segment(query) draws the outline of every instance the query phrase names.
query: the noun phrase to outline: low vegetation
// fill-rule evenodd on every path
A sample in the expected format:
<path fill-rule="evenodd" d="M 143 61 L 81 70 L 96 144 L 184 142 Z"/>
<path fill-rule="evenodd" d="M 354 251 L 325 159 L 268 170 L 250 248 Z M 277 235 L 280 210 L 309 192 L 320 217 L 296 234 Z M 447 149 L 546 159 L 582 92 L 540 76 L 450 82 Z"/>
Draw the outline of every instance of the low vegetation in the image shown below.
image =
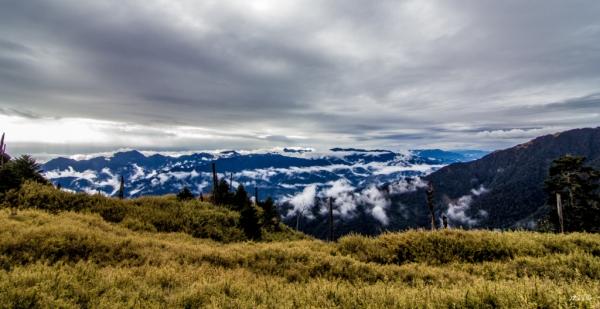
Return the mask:
<path fill-rule="evenodd" d="M 151 196 L 134 199 L 127 199 L 109 198 L 99 194 L 91 195 L 82 192 L 74 193 L 55 189 L 53 186 L 30 181 L 26 181 L 18 190 L 12 189 L 0 195 L 0 203 L 2 207 L 18 211 L 26 209 L 32 209 L 43 210 L 55 214 L 66 211 L 89 213 L 99 214 L 105 221 L 118 224 L 135 231 L 162 232 L 182 232 L 197 238 L 207 238 L 225 243 L 248 240 L 248 238 L 240 221 L 240 212 L 232 210 L 228 207 L 218 206 L 193 199 L 181 199 L 174 195 L 169 195 L 158 197 Z M 262 231 L 264 240 L 281 239 L 293 240 L 307 237 L 302 234 L 294 232 L 281 223 L 265 225 Z M 256 211 L 256 221 L 260 223 L 262 209 L 248 205 Z"/>
<path fill-rule="evenodd" d="M 592 308 L 600 305 L 600 238 L 597 234 L 573 233 L 567 235 L 547 234 L 522 231 L 507 232 L 448 230 L 435 232 L 419 230 L 383 234 L 375 238 L 351 235 L 339 239 L 338 243 L 328 243 L 303 236 L 283 227 L 281 232 L 265 230 L 262 242 L 247 241 L 239 223 L 239 212 L 193 200 L 178 201 L 175 196 L 154 197 L 126 200 L 59 191 L 50 186 L 27 182 L 17 191 L 10 191 L 0 197 L 4 208 L 0 215 L 0 307 L 12 308 L 35 307 L 94 308 L 137 307 L 176 308 L 295 308 L 318 307 L 345 308 L 427 307 L 438 308 Z M 10 208 L 19 208 L 15 216 Z"/>

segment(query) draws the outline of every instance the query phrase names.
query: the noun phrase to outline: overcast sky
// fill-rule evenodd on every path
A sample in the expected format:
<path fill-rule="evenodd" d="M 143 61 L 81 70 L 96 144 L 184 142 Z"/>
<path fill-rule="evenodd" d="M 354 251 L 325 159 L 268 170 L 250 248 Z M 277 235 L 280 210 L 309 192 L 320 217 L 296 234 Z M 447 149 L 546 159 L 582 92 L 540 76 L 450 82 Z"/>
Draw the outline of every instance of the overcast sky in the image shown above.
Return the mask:
<path fill-rule="evenodd" d="M 245 149 L 294 146 L 322 148 L 343 147 L 397 149 L 496 149 L 510 147 L 540 135 L 582 127 L 600 126 L 600 1 L 450 1 L 446 0 L 388 1 L 269 1 L 207 1 L 135 0 L 131 1 L 27 0 L 0 0 L 0 132 L 6 132 L 7 152 L 15 156 L 22 153 L 59 155 L 116 150 L 123 147 L 144 150 Z"/>

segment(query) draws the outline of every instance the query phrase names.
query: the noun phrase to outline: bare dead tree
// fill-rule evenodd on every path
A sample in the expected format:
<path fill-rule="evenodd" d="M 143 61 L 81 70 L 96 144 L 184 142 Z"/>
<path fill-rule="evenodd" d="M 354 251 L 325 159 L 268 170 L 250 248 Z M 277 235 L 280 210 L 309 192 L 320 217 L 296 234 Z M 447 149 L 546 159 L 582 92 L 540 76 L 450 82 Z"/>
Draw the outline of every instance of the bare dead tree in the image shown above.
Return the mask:
<path fill-rule="evenodd" d="M 301 211 L 298 213 L 296 223 L 296 231 L 298 231 L 299 227 L 299 220 L 302 214 L 306 209 L 306 205 L 305 207 L 303 202 L 303 207 Z"/>
<path fill-rule="evenodd" d="M 563 211 L 562 213 L 562 202 L 561 195 L 560 193 L 556 193 L 557 203 L 557 209 L 558 213 L 559 221 L 561 231 L 564 235 Z"/>
<path fill-rule="evenodd" d="M 118 194 L 119 199 L 123 199 L 124 195 L 124 177 L 122 174 L 121 179 L 120 187 L 119 192 L 119 196 Z"/>
<path fill-rule="evenodd" d="M 216 172 L 216 167 L 214 161 L 212 164 L 213 183 L 213 202 L 216 206 L 218 203 L 218 182 Z"/>
<path fill-rule="evenodd" d="M 258 189 L 255 185 L 255 204 L 258 205 Z"/>
<path fill-rule="evenodd" d="M 233 175 L 234 174 L 230 173 L 230 191 L 233 191 L 232 183 L 232 179 Z"/>
<path fill-rule="evenodd" d="M 330 197 L 329 202 L 329 212 L 330 230 L 330 241 L 332 242 L 334 241 L 333 232 L 333 199 L 334 198 Z"/>
<path fill-rule="evenodd" d="M 436 230 L 435 226 L 434 209 L 434 187 L 433 182 L 430 181 L 428 190 L 426 190 L 430 212 L 431 222 L 431 230 Z"/>
<path fill-rule="evenodd" d="M 5 145 L 4 143 L 5 133 L 3 133 L 0 142 L 0 169 L 3 169 L 4 165 L 4 161 Z"/>

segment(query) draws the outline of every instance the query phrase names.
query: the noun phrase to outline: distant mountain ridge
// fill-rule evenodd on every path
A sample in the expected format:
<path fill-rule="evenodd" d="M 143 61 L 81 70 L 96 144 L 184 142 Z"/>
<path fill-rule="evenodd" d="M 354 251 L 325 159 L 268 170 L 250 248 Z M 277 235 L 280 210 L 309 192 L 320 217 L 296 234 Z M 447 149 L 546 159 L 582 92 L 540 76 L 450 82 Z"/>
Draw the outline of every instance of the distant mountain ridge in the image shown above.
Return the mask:
<path fill-rule="evenodd" d="M 201 191 L 208 194 L 212 189 L 211 163 L 215 163 L 220 177 L 230 178 L 232 172 L 234 187 L 241 183 L 250 187 L 259 186 L 261 196 L 271 195 L 279 198 L 296 194 L 308 185 L 317 184 L 323 186 L 330 182 L 343 179 L 357 186 L 365 186 L 371 183 L 383 183 L 401 178 L 426 174 L 440 167 L 458 160 L 471 160 L 467 157 L 456 153 L 438 151 L 436 156 L 421 157 L 411 152 L 397 153 L 391 151 L 335 148 L 327 155 L 313 154 L 311 149 L 284 148 L 280 153 L 273 152 L 242 154 L 234 150 L 223 151 L 214 154 L 205 152 L 173 157 L 156 154 L 147 156 L 136 150 L 115 153 L 112 157 L 100 157 L 84 160 L 77 160 L 61 157 L 49 161 L 42 166 L 48 178 L 55 183 L 60 183 L 63 188 L 77 191 L 98 192 L 115 196 L 120 175 L 125 177 L 126 196 L 159 195 L 179 192 L 183 186 L 188 186 L 196 196 Z"/>

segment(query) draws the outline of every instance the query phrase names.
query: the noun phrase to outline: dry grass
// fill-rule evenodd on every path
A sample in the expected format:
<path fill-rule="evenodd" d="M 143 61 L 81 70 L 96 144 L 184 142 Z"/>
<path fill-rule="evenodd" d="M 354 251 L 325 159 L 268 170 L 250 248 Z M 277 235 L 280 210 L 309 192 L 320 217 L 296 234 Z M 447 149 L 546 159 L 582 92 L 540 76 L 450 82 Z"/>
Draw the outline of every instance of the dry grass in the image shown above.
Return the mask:
<path fill-rule="evenodd" d="M 206 239 L 198 239 L 183 233 L 137 232 L 103 220 L 99 215 L 65 212 L 55 215 L 40 210 L 23 210 L 15 218 L 5 212 L 0 215 L 1 233 L 0 307 L 12 308 L 35 307 L 69 307 L 246 308 L 304 308 L 309 307 L 356 308 L 423 307 L 442 308 L 517 308 L 598 307 L 600 286 L 598 279 L 600 259 L 593 249 L 600 241 L 599 236 L 589 234 L 551 235 L 522 232 L 503 233 L 454 231 L 442 233 L 415 231 L 372 238 L 353 236 L 342 238 L 337 245 L 315 240 L 259 243 L 247 242 L 226 244 Z M 443 263 L 436 259 L 413 261 L 376 261 L 370 256 L 387 256 L 398 250 L 398 243 L 424 243 L 439 236 L 462 241 L 490 238 L 507 245 L 505 249 L 514 253 L 512 257 L 491 257 L 487 260 L 475 262 L 460 257 Z M 415 250 L 414 257 L 426 256 Z M 386 247 L 378 251 L 370 251 L 377 247 Z"/>
<path fill-rule="evenodd" d="M 338 243 L 328 243 L 302 236 L 285 229 L 266 233 L 265 241 L 255 242 L 238 239 L 237 213 L 200 202 L 178 202 L 170 197 L 147 198 L 125 201 L 94 196 L 68 194 L 47 188 L 40 190 L 25 186 L 24 191 L 0 198 L 0 227 L 0 308 L 263 308 L 580 308 L 600 308 L 600 235 L 577 233 L 566 235 L 543 234 L 522 231 L 501 233 L 488 231 L 409 231 L 402 233 L 387 233 L 375 238 L 352 235 L 341 238 Z M 193 226 L 169 213 L 176 209 L 199 224 Z M 162 222 L 172 222 L 173 231 L 161 231 Z M 17 216 L 10 216 L 10 208 L 19 208 Z M 193 231 L 209 231 L 204 234 Z"/>

